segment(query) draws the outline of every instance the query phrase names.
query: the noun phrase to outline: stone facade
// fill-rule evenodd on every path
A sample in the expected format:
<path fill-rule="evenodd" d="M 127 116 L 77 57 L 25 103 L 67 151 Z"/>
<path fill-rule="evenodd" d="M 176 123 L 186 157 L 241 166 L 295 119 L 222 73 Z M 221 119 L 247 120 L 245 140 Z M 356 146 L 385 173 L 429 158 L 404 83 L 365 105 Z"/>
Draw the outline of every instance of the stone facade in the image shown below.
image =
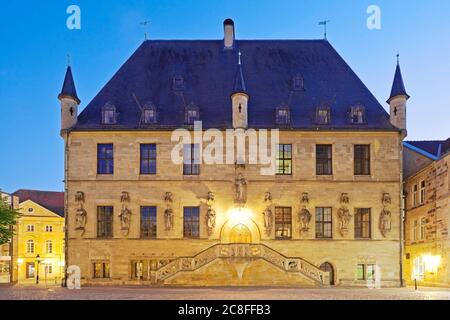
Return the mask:
<path fill-rule="evenodd" d="M 239 167 L 232 165 L 201 165 L 200 176 L 184 176 L 182 165 L 173 164 L 170 157 L 173 146 L 169 131 L 123 131 L 79 132 L 73 131 L 66 136 L 67 182 L 68 265 L 80 266 L 83 284 L 97 285 L 128 284 L 171 285 L 260 285 L 305 286 L 327 285 L 331 275 L 331 284 L 365 286 L 367 281 L 358 280 L 357 264 L 378 265 L 383 286 L 399 286 L 401 282 L 400 268 L 401 260 L 401 202 L 401 159 L 400 155 L 401 135 L 397 132 L 280 132 L 280 143 L 293 145 L 293 173 L 288 176 L 262 176 L 258 164 Z M 266 233 L 264 211 L 269 207 L 273 213 L 276 207 L 290 207 L 292 211 L 292 240 L 275 240 L 275 228 Z M 140 238 L 140 206 L 157 206 L 157 238 L 151 241 Z M 144 143 L 155 143 L 157 147 L 157 175 L 139 175 L 139 146 Z M 333 176 L 316 176 L 315 144 L 331 144 L 333 149 Z M 200 239 L 183 239 L 183 207 L 200 206 Z M 315 239 L 315 207 L 332 207 L 332 240 Z M 114 143 L 114 175 L 97 175 L 97 147 L 98 143 Z M 97 238 L 97 206 L 114 206 L 113 239 Z M 371 152 L 371 176 L 354 176 L 354 144 L 369 144 Z M 368 208 L 371 213 L 371 239 L 354 239 L 354 208 Z M 235 177 L 241 172 L 246 181 L 246 205 L 240 210 L 235 204 Z M 120 199 L 124 191 L 130 196 L 126 206 L 131 212 L 129 232 L 124 235 L 119 217 L 123 204 Z M 164 199 L 167 192 L 172 193 L 173 228 L 166 230 L 164 214 L 167 204 Z M 93 279 L 93 266 L 95 262 L 109 264 L 110 276 L 106 279 Z M 212 206 L 216 213 L 215 226 L 211 231 L 207 224 L 208 195 L 211 191 L 216 198 Z M 348 233 L 341 232 L 338 211 L 344 204 L 349 210 Z M 380 222 L 384 208 L 390 212 L 389 228 L 382 231 Z M 85 227 L 81 230 L 76 220 L 79 208 L 86 212 Z M 142 262 L 142 279 L 135 279 L 135 262 Z M 248 234 L 244 240 L 234 235 L 237 226 L 244 228 Z M 303 207 L 312 214 L 307 226 L 300 215 Z M 319 267 L 327 262 L 333 267 L 333 273 L 321 272 Z M 383 202 L 383 197 L 388 195 L 390 202 Z M 306 193 L 309 201 L 300 201 Z M 347 197 L 348 203 L 342 199 L 343 193 Z M 271 200 L 264 201 L 269 192 Z M 232 244 L 241 241 L 247 244 Z M 80 193 L 84 198 L 80 204 Z"/>
<path fill-rule="evenodd" d="M 411 285 L 416 277 L 419 285 L 450 286 L 450 268 L 448 264 L 450 260 L 450 241 L 448 233 L 450 213 L 450 204 L 449 200 L 450 190 L 450 152 L 446 155 L 422 168 L 407 179 L 405 185 L 407 215 L 406 213 L 405 232 L 406 253 L 405 260 L 405 278 Z"/>

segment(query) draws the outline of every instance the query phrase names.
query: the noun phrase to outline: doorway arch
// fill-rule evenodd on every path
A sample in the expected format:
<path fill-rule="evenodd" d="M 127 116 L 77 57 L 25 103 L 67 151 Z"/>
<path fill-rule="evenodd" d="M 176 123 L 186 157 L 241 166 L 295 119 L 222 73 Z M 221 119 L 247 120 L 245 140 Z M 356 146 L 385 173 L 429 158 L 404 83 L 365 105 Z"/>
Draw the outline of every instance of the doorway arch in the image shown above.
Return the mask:
<path fill-rule="evenodd" d="M 335 285 L 335 273 L 334 268 L 332 264 L 328 262 L 324 262 L 320 267 L 321 270 L 327 272 L 329 272 L 330 278 L 329 276 L 330 281 L 330 285 Z"/>
<path fill-rule="evenodd" d="M 234 218 L 229 220 L 222 226 L 221 233 L 221 243 L 259 243 L 261 238 L 260 232 L 258 227 L 252 219 L 248 218 L 249 219 L 241 219 L 237 222 Z"/>
<path fill-rule="evenodd" d="M 235 243 L 248 244 L 252 243 L 252 239 L 251 232 L 248 227 L 243 224 L 238 224 L 230 230 L 230 243 Z"/>

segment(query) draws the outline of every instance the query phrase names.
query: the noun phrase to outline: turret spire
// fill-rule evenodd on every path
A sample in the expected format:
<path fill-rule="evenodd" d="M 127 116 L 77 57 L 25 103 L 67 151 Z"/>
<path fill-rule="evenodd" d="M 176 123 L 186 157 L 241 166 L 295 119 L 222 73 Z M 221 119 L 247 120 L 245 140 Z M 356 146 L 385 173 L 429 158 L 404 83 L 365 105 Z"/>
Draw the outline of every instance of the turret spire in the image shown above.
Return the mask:
<path fill-rule="evenodd" d="M 390 96 L 387 102 L 388 104 L 394 98 L 398 96 L 405 96 L 408 100 L 410 97 L 406 91 L 401 71 L 399 60 L 399 54 L 397 54 L 397 65 L 395 73 L 394 79 Z"/>
<path fill-rule="evenodd" d="M 58 96 L 58 99 L 66 98 L 70 98 L 74 99 L 77 103 L 78 104 L 80 104 L 80 100 L 77 95 L 75 84 L 73 78 L 72 72 L 70 64 L 70 60 L 69 59 L 69 64 L 67 68 L 65 77 L 63 85 L 61 92 Z"/>
<path fill-rule="evenodd" d="M 242 67 L 242 62 L 241 58 L 242 54 L 241 51 L 239 51 L 238 56 L 238 71 L 236 75 L 234 87 L 233 91 L 233 95 L 235 93 L 246 93 L 246 89 L 245 84 Z"/>

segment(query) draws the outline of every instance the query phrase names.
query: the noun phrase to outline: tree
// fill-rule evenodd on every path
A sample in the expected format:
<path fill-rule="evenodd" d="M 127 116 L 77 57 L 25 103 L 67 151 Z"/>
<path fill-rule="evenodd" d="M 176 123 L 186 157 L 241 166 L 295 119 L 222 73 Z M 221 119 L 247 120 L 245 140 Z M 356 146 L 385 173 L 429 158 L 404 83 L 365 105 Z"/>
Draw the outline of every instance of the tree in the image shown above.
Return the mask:
<path fill-rule="evenodd" d="M 14 233 L 12 226 L 16 225 L 18 219 L 20 214 L 17 210 L 12 208 L 0 194 L 0 245 L 7 243 L 12 237 Z"/>

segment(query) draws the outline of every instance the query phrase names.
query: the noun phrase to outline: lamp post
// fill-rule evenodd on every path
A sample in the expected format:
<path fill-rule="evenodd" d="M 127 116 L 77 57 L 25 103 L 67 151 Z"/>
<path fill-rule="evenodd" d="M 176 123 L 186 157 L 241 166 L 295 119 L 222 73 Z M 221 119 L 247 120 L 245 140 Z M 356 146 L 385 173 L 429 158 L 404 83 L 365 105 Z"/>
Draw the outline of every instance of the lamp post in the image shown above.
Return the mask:
<path fill-rule="evenodd" d="M 36 280 L 36 284 L 39 284 L 39 272 L 41 259 L 39 253 L 36 257 L 37 267 Z"/>

